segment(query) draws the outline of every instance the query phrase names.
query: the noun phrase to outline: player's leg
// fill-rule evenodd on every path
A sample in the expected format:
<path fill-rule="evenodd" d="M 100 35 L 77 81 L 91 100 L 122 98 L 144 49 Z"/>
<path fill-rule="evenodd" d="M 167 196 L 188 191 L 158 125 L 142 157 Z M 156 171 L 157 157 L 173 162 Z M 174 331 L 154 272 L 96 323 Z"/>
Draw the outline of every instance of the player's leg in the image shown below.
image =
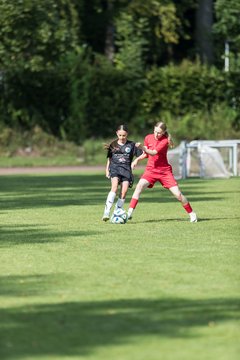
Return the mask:
<path fill-rule="evenodd" d="M 129 182 L 128 180 L 124 180 L 121 184 L 121 187 L 119 197 L 116 203 L 115 207 L 116 209 L 120 208 L 124 208 L 123 207 L 125 200 L 126 196 L 129 186 Z"/>
<path fill-rule="evenodd" d="M 110 211 L 114 202 L 116 195 L 118 187 L 118 177 L 115 177 L 111 178 L 111 189 L 107 197 L 103 215 L 102 220 L 105 221 L 109 220 L 110 216 Z"/>
<path fill-rule="evenodd" d="M 169 189 L 170 191 L 178 201 L 180 201 L 185 210 L 189 215 L 190 219 L 190 222 L 197 222 L 197 216 L 195 212 L 193 211 L 191 206 L 189 202 L 186 197 L 182 194 L 178 186 L 179 185 L 177 185 L 170 188 Z"/>
<path fill-rule="evenodd" d="M 131 219 L 132 217 L 133 212 L 137 206 L 140 195 L 144 189 L 148 187 L 150 184 L 150 182 L 145 179 L 141 178 L 138 183 L 136 187 L 131 200 L 130 203 L 128 211 L 128 219 Z"/>

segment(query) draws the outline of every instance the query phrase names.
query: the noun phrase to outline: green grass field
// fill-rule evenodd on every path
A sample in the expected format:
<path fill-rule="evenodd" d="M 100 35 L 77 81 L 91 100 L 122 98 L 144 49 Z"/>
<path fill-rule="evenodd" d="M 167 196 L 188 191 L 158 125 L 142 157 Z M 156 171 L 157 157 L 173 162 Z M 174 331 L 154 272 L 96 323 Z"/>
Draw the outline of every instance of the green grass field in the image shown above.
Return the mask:
<path fill-rule="evenodd" d="M 240 177 L 226 180 L 210 180 L 190 179 L 179 182 L 181 189 L 191 202 L 200 219 L 196 224 L 189 223 L 187 214 L 172 196 L 158 185 L 154 189 L 144 191 L 132 221 L 124 225 L 115 225 L 101 221 L 106 196 L 109 190 L 109 184 L 102 173 L 87 174 L 0 176 L 0 306 L 0 359 L 36 359 L 133 360 L 237 360 L 239 355 L 239 301 Z M 128 203 L 132 193 L 131 189 L 128 194 Z"/>

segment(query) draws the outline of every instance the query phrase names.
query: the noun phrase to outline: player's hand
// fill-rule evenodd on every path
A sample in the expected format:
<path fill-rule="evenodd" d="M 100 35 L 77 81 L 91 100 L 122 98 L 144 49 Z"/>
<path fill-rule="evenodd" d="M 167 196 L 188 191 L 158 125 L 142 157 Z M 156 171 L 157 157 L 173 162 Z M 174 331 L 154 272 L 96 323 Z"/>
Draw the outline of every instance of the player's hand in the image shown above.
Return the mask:
<path fill-rule="evenodd" d="M 136 147 L 141 149 L 142 148 L 142 144 L 139 142 L 135 143 L 135 145 Z"/>
<path fill-rule="evenodd" d="M 134 167 L 136 167 L 138 162 L 135 160 L 134 160 L 131 165 L 131 168 L 132 170 L 136 168 Z"/>

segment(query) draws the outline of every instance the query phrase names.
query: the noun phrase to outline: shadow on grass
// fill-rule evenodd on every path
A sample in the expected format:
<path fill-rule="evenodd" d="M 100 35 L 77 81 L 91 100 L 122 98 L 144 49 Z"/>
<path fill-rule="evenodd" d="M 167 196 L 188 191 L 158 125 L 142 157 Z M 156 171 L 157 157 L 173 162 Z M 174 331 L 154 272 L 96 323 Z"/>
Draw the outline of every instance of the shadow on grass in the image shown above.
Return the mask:
<path fill-rule="evenodd" d="M 105 204 L 106 197 L 110 189 L 110 181 L 105 178 L 103 174 L 94 174 L 88 175 L 78 174 L 74 175 L 68 175 L 24 176 L 4 176 L 0 177 L 0 191 L 1 195 L 0 206 L 1 211 L 15 209 L 70 206 L 94 205 Z M 215 194 L 205 192 L 205 188 L 203 187 L 204 181 L 195 179 L 186 181 L 180 183 L 180 187 L 185 195 L 193 202 L 197 200 L 205 201 L 222 200 L 221 193 Z M 163 203 L 176 202 L 175 198 L 170 194 L 168 190 L 163 189 L 159 183 L 152 189 L 148 189 L 144 191 L 141 197 L 141 201 L 147 203 Z M 129 200 L 133 193 L 133 189 L 130 189 L 127 196 Z M 136 177 L 134 188 L 137 183 L 138 177 Z"/>
<path fill-rule="evenodd" d="M 18 209 L 42 207 L 66 206 L 71 205 L 75 206 L 104 203 L 109 184 L 102 175 L 94 175 L 90 176 L 84 175 L 60 175 L 58 176 L 34 176 L 0 177 L 0 187 L 2 195 L 1 205 L 1 209 Z"/>
<path fill-rule="evenodd" d="M 0 295 L 1 297 L 5 296 L 24 297 L 24 298 L 30 296 L 43 295 L 44 293 L 49 291 L 49 287 L 54 290 L 59 283 L 59 274 L 55 275 L 37 274 L 39 275 L 18 275 L 0 276 L 0 290 L 1 288 Z"/>
<path fill-rule="evenodd" d="M 119 345 L 131 342 L 131 337 L 147 337 L 152 336 L 162 338 L 190 338 L 200 336 L 194 327 L 209 326 L 213 327 L 224 321 L 237 320 L 239 301 L 235 299 L 225 299 L 195 300 L 167 298 L 158 300 L 140 299 L 131 299 L 111 301 L 83 302 L 76 302 L 40 305 L 35 305 L 6 309 L 2 309 L 0 313 L 1 318 L 0 335 L 2 342 L 0 353 L 2 359 L 42 356 L 79 356 L 91 354 L 99 347 L 105 347 L 109 345 Z"/>
<path fill-rule="evenodd" d="M 5 226 L 0 226 L 0 246 L 14 245 L 31 244 L 44 244 L 52 242 L 57 242 L 74 237 L 88 237 L 92 235 L 96 235 L 99 233 L 95 231 L 79 231 L 70 230 L 58 232 L 51 231 L 47 228 L 45 229 L 43 224 L 42 226 L 38 224 L 34 227 L 33 225 L 17 225 L 9 227 Z"/>
<path fill-rule="evenodd" d="M 133 221 L 128 221 L 128 224 L 145 223 L 155 223 L 174 222 L 189 222 L 189 217 L 183 218 L 159 218 L 141 221 L 137 221 L 137 218 L 135 222 L 135 215 Z M 206 218 L 204 217 L 198 218 L 198 222 L 202 222 L 202 221 L 206 222 L 207 221 L 211 221 L 216 222 L 224 220 L 224 221 L 228 220 L 233 221 L 231 220 L 236 220 L 240 219 L 240 217 L 234 216 L 230 216 L 228 217 L 218 217 Z"/>

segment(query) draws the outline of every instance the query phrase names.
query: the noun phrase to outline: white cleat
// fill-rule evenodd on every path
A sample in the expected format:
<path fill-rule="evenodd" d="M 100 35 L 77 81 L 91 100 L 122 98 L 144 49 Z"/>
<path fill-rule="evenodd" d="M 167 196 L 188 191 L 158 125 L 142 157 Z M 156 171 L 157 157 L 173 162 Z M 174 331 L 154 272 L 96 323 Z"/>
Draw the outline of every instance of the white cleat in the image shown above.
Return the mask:
<path fill-rule="evenodd" d="M 192 212 L 189 214 L 190 218 L 190 222 L 193 223 L 197 222 L 198 221 L 197 216 L 195 212 Z"/>
<path fill-rule="evenodd" d="M 128 211 L 127 217 L 127 221 L 132 219 L 132 213 L 129 213 Z"/>
<path fill-rule="evenodd" d="M 104 212 L 104 214 L 102 218 L 102 220 L 106 222 L 107 221 L 108 221 L 110 217 L 109 214 L 110 213 Z"/>

